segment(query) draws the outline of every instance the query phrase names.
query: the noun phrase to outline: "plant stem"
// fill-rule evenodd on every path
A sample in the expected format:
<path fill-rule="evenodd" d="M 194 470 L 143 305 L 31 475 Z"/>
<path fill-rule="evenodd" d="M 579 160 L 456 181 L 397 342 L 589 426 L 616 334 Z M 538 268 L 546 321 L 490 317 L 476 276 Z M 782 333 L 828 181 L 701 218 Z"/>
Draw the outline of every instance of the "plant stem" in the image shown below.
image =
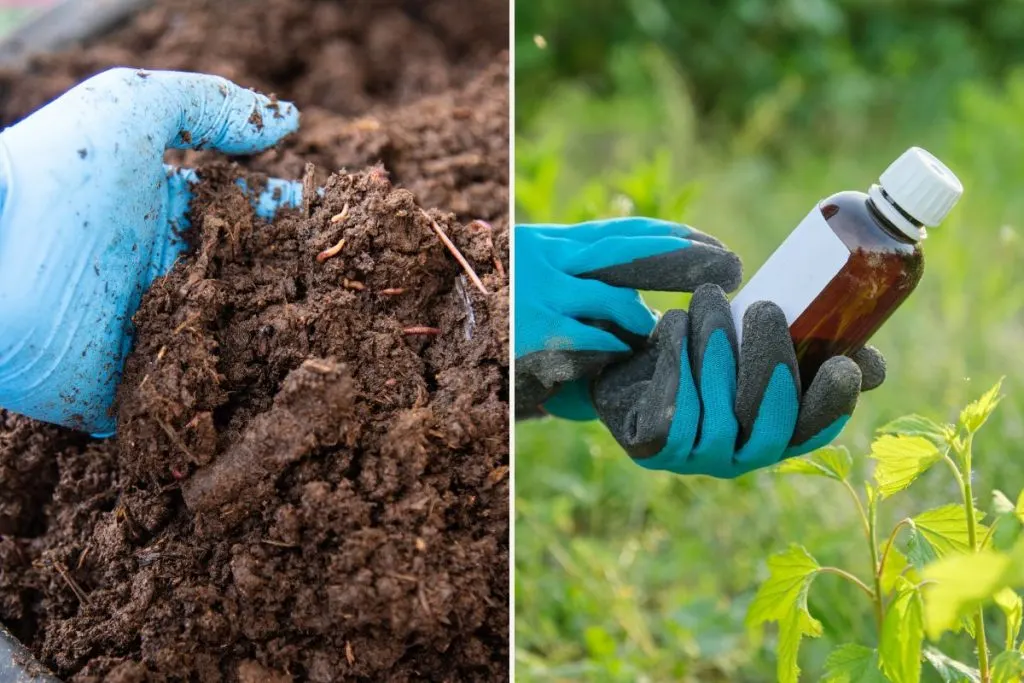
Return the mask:
<path fill-rule="evenodd" d="M 860 515 L 866 540 L 870 543 L 871 539 L 871 534 L 868 516 L 860 499 L 857 493 L 850 483 L 850 482 L 844 479 L 842 482 L 852 498 Z"/>
<path fill-rule="evenodd" d="M 872 571 L 875 587 L 873 591 L 865 584 L 851 575 L 841 570 L 836 570 L 832 573 L 839 573 L 857 582 L 873 601 L 878 630 L 880 636 L 884 615 L 883 598 L 881 589 L 880 572 L 878 557 L 878 552 L 874 526 L 875 512 L 875 503 L 869 503 L 870 514 L 865 508 L 858 494 L 848 480 L 843 478 L 842 482 L 853 500 L 860 516 L 865 537 L 871 551 Z"/>
<path fill-rule="evenodd" d="M 949 467 L 955 478 L 960 490 L 962 497 L 966 503 L 967 497 L 966 499 L 967 494 L 963 477 L 956 463 L 950 457 L 947 452 L 943 457 L 946 463 Z"/>
<path fill-rule="evenodd" d="M 994 534 L 999 524 L 1003 518 L 998 516 L 993 522 L 989 528 L 986 534 L 982 539 L 979 547 L 983 549 L 987 546 Z"/>
<path fill-rule="evenodd" d="M 863 591 L 874 601 L 875 595 L 871 588 L 860 579 L 854 575 L 837 567 L 826 566 L 820 567 L 818 571 L 822 573 L 831 573 L 842 577 L 859 587 Z"/>
<path fill-rule="evenodd" d="M 884 609 L 881 582 L 881 567 L 879 559 L 876 529 L 877 524 L 876 503 L 870 503 L 868 519 L 869 537 L 874 585 L 873 597 L 874 599 L 875 615 L 880 639 L 884 620 Z"/>
<path fill-rule="evenodd" d="M 880 579 L 884 572 L 885 565 L 889 552 L 895 541 L 897 534 L 902 527 L 911 523 L 913 521 L 909 518 L 905 518 L 896 524 L 891 533 L 881 557 L 877 570 L 877 574 Z"/>
<path fill-rule="evenodd" d="M 961 479 L 964 494 L 968 533 L 968 539 L 972 552 L 978 552 L 977 524 L 974 506 L 972 483 L 972 452 L 973 434 L 967 434 L 963 449 L 960 455 L 965 468 Z M 983 607 L 979 607 L 974 617 L 981 683 L 990 683 L 990 676 Z"/>

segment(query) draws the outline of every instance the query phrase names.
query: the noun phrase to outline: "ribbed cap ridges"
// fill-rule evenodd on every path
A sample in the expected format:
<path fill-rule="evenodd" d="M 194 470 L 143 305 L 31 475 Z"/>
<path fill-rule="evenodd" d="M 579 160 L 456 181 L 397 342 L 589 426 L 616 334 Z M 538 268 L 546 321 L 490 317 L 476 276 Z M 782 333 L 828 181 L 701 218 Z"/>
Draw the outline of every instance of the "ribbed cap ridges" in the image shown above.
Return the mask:
<path fill-rule="evenodd" d="M 937 158 L 922 148 L 912 147 L 905 152 L 881 174 L 879 184 L 897 206 L 927 228 L 939 225 L 955 205 L 963 193 L 962 184 L 953 172 Z"/>

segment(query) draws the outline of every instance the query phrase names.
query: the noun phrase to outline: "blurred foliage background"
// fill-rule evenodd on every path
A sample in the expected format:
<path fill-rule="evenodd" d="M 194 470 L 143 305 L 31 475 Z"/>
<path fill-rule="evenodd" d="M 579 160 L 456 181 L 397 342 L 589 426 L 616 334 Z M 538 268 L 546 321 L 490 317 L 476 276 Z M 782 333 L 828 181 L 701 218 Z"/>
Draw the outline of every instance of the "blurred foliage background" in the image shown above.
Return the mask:
<path fill-rule="evenodd" d="M 883 387 L 865 397 L 840 442 L 864 454 L 877 426 L 910 412 L 952 420 L 958 409 L 1005 374 L 1007 398 L 976 444 L 978 507 L 989 510 L 994 487 L 1014 498 L 1024 485 L 1024 314 L 1024 40 L 1024 2 L 1017 0 L 736 0 L 702 3 L 666 0 L 516 0 L 516 221 L 570 222 L 630 213 L 680 220 L 720 237 L 742 256 L 749 276 L 819 199 L 842 189 L 866 189 L 890 161 L 910 145 L 924 146 L 948 163 L 965 183 L 965 196 L 952 217 L 926 241 L 926 278 L 873 341 L 888 355 L 889 378 Z M 518 680 L 774 681 L 774 636 L 745 630 L 745 609 L 766 572 L 765 557 L 793 540 L 804 544 L 819 559 L 867 576 L 869 559 L 855 513 L 830 482 L 760 473 L 732 481 L 649 473 L 632 464 L 600 425 L 543 420 L 516 426 L 516 652 Z M 825 637 L 805 643 L 802 661 L 806 681 L 818 681 L 824 659 L 834 646 L 852 641 L 874 646 L 873 619 L 864 598 L 835 576 L 822 576 L 811 589 L 811 612 L 824 622 Z M 907 497 L 881 508 L 885 524 L 956 498 L 947 471 L 937 468 Z M 648 303 L 660 310 L 688 305 L 684 295 L 649 294 Z M 953 638 L 942 649 L 973 663 L 968 645 Z M 860 456 L 856 464 L 866 476 L 871 466 Z"/>

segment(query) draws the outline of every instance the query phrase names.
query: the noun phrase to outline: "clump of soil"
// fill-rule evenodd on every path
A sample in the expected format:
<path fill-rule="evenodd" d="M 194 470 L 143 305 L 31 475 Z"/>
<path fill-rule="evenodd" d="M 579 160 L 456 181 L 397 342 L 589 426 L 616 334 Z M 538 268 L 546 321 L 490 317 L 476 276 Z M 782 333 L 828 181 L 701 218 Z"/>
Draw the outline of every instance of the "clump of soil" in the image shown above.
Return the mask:
<path fill-rule="evenodd" d="M 26 71 L 0 76 L 3 124 L 21 118 L 88 77 L 115 65 L 214 73 L 249 87 L 298 101 L 306 114 L 319 108 L 350 117 L 382 105 L 394 106 L 458 88 L 508 46 L 508 0 L 313 0 L 247 0 L 243 3 L 214 0 L 158 0 L 155 5 L 84 49 L 42 57 Z"/>
<path fill-rule="evenodd" d="M 213 0 L 162 3 L 85 51 L 49 58 L 8 83 L 0 109 L 10 122 L 73 83 L 112 64 L 210 71 L 294 100 L 303 110 L 303 130 L 282 147 L 233 166 L 196 153 L 179 160 L 199 165 L 204 181 L 193 208 L 192 252 L 150 290 L 135 317 L 137 337 L 119 394 L 119 437 L 102 441 L 0 412 L 0 620 L 61 676 L 77 681 L 508 680 L 508 207 L 507 27 L 493 7 L 450 1 L 349 3 L 285 0 L 253 0 L 245 10 Z M 242 174 L 258 185 L 261 172 L 300 178 L 311 160 L 325 195 L 269 224 L 256 218 L 232 180 Z M 438 238 L 437 229 L 448 235 L 481 278 L 481 293 Z"/>

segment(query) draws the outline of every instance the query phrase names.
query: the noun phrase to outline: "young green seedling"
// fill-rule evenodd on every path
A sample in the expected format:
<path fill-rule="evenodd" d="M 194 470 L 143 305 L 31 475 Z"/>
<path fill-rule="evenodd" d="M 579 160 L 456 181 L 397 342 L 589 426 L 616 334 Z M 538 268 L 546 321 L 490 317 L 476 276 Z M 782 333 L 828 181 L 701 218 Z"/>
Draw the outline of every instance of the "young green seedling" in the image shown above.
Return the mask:
<path fill-rule="evenodd" d="M 821 680 L 830 683 L 918 683 L 925 660 L 945 683 L 1008 683 L 1021 680 L 1024 670 L 1024 647 L 1019 640 L 1024 611 L 1020 595 L 1013 589 L 1024 586 L 1024 492 L 1014 505 L 1002 492 L 995 492 L 989 527 L 981 523 L 984 514 L 976 509 L 973 488 L 973 438 L 1000 402 L 1000 382 L 961 412 L 957 424 L 941 424 L 919 415 L 904 416 L 881 428 L 869 454 L 876 462 L 872 481 L 863 482 L 864 494 L 850 481 L 852 459 L 845 447 L 825 447 L 805 458 L 786 461 L 775 470 L 783 474 L 801 474 L 831 478 L 846 491 L 858 513 L 870 556 L 871 576 L 866 580 L 840 568 L 820 565 L 805 547 L 795 544 L 768 559 L 769 577 L 760 587 L 747 613 L 748 625 L 778 622 L 778 680 L 782 683 L 795 683 L 799 680 L 798 654 L 801 638 L 822 636 L 823 626 L 808 610 L 807 595 L 816 575 L 835 573 L 858 587 L 872 603 L 878 638 L 875 645 L 849 643 L 836 648 L 827 659 Z M 902 518 L 884 537 L 878 533 L 878 506 L 911 486 L 919 476 L 940 462 L 947 467 L 959 491 L 959 501 Z M 966 632 L 976 643 L 977 667 L 957 661 L 924 640 L 935 642 L 946 632 Z M 1004 614 L 1007 631 L 1003 643 L 989 643 L 985 627 L 984 606 L 994 603 Z"/>

